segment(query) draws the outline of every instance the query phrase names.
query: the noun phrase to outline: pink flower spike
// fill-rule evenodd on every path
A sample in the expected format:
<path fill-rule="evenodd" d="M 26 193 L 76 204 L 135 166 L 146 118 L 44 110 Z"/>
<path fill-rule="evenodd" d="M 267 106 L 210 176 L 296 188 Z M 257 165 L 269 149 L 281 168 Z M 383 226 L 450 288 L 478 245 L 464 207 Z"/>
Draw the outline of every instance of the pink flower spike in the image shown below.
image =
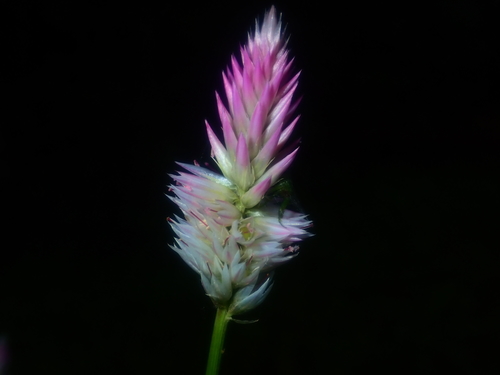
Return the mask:
<path fill-rule="evenodd" d="M 300 75 L 292 72 L 292 60 L 286 47 L 287 40 L 283 37 L 279 15 L 273 6 L 264 16 L 263 22 L 257 22 L 254 32 L 248 34 L 248 42 L 240 48 L 238 56 L 232 55 L 229 64 L 222 74 L 223 92 L 215 92 L 222 133 L 219 138 L 206 120 L 206 130 L 211 147 L 211 154 L 218 167 L 217 171 L 194 164 L 177 163 L 185 170 L 169 176 L 175 181 L 170 185 L 168 198 L 177 205 L 180 213 L 168 220 L 175 238 L 171 247 L 199 276 L 204 289 L 219 311 L 226 311 L 226 324 L 234 314 L 243 313 L 257 306 L 267 295 L 271 287 L 271 270 L 298 255 L 296 243 L 310 236 L 307 231 L 311 224 L 306 215 L 293 212 L 276 201 L 277 194 L 286 192 L 281 185 L 270 191 L 293 161 L 298 151 L 298 141 L 290 142 L 291 135 L 299 118 L 294 112 L 299 102 L 294 96 Z"/>

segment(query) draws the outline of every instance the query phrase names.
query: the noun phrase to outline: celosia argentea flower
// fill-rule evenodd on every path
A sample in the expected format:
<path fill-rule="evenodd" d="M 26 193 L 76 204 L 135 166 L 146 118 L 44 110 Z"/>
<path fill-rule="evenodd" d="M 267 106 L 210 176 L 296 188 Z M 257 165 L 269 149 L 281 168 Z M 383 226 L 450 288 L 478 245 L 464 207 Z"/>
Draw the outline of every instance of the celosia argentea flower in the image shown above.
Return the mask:
<path fill-rule="evenodd" d="M 299 74 L 292 75 L 292 64 L 275 10 L 271 8 L 260 27 L 257 22 L 254 36 L 249 35 L 248 43 L 241 48 L 241 61 L 232 56 L 230 67 L 222 74 L 227 105 L 216 92 L 217 105 L 222 127 L 223 143 L 217 136 L 207 122 L 206 127 L 212 150 L 212 156 L 220 169 L 220 174 L 201 166 L 177 163 L 187 171 L 171 176 L 177 183 L 169 187 L 176 196 L 170 196 L 171 200 L 178 205 L 184 216 L 169 220 L 177 238 L 173 248 L 192 269 L 200 275 L 202 284 L 207 294 L 218 308 L 226 310 L 229 317 L 250 310 L 263 301 L 271 287 L 271 270 L 290 259 L 298 253 L 296 243 L 311 235 L 305 230 L 312 225 L 306 216 L 283 208 L 276 204 L 274 199 L 266 198 L 296 155 L 298 148 L 287 144 L 298 117 L 293 114 L 298 102 L 293 97 Z"/>

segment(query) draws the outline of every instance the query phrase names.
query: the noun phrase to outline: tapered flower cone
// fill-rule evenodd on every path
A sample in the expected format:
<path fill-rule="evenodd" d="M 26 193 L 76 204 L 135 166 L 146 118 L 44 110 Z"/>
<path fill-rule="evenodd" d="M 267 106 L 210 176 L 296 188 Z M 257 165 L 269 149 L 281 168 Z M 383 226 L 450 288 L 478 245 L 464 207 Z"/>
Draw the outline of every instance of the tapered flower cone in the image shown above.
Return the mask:
<path fill-rule="evenodd" d="M 298 103 L 294 97 L 299 75 L 292 72 L 292 64 L 274 7 L 265 15 L 262 25 L 257 24 L 254 34 L 249 36 L 247 44 L 240 49 L 240 60 L 233 56 L 230 65 L 222 75 L 226 102 L 217 92 L 216 97 L 222 129 L 222 141 L 207 122 L 206 129 L 212 150 L 212 156 L 220 170 L 216 172 L 200 166 L 178 163 L 185 171 L 171 176 L 176 183 L 169 187 L 173 193 L 169 198 L 180 208 L 183 217 L 177 216 L 169 221 L 176 236 L 175 244 L 171 246 L 191 268 L 200 275 L 203 287 L 216 306 L 228 310 L 230 316 L 242 313 L 255 307 L 266 297 L 272 284 L 270 271 L 295 256 L 298 250 L 297 243 L 311 234 L 305 230 L 312 225 L 306 216 L 278 206 L 270 199 L 264 199 L 293 161 L 298 149 L 288 142 L 298 118 L 294 113 Z"/>

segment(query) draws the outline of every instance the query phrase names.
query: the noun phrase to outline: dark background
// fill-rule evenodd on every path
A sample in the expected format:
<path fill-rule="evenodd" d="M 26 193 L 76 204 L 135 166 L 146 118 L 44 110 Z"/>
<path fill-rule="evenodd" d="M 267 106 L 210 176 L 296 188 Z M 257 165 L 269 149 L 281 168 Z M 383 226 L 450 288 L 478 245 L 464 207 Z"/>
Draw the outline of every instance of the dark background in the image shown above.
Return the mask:
<path fill-rule="evenodd" d="M 499 131 L 500 3 L 442 0 L 433 2 L 365 3 L 319 5 L 311 1 L 275 2 L 291 36 L 289 45 L 302 75 L 298 92 L 304 96 L 297 133 L 303 144 L 290 174 L 302 207 L 314 221 L 314 237 L 304 242 L 300 256 L 277 270 L 274 289 L 263 305 L 246 317 L 261 319 L 256 325 L 229 325 L 221 374 L 365 374 L 372 371 L 394 374 L 486 374 L 497 352 L 499 327 L 498 275 Z M 164 196 L 177 161 L 188 162 L 210 154 L 203 124 L 205 118 L 218 128 L 214 89 L 221 90 L 221 71 L 271 2 L 142 3 L 16 2 L 1 4 L 2 61 L 7 64 L 0 83 L 8 98 L 2 101 L 1 140 L 4 194 L 4 238 L 0 252 L 0 334 L 7 338 L 10 360 L 4 374 L 203 374 L 215 311 L 196 276 L 168 246 L 173 236 L 164 218 L 178 211 Z"/>

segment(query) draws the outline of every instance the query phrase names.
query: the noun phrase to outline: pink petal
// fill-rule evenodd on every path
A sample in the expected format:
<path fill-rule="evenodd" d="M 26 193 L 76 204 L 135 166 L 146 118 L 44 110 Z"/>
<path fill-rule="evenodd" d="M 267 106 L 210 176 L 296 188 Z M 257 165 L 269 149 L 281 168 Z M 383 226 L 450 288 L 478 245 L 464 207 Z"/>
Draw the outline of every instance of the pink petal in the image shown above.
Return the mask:
<path fill-rule="evenodd" d="M 232 120 L 231 116 L 222 102 L 220 97 L 216 91 L 216 99 L 219 115 L 222 125 L 223 132 L 225 145 L 227 150 L 233 155 L 236 148 L 237 140 L 232 127 Z"/>
<path fill-rule="evenodd" d="M 284 158 L 274 165 L 262 176 L 260 178 L 257 182 L 264 179 L 271 178 L 271 185 L 274 185 L 279 178 L 282 174 L 290 165 L 296 155 L 298 148 L 295 149 L 295 150 Z"/>
<path fill-rule="evenodd" d="M 300 117 L 300 115 L 298 115 L 286 128 L 281 131 L 277 148 L 279 149 L 286 143 L 293 131 Z"/>
<path fill-rule="evenodd" d="M 282 129 L 277 129 L 266 142 L 252 162 L 257 180 L 262 175 L 267 167 L 271 161 L 276 155 L 277 148 L 278 142 L 281 138 L 280 131 Z"/>
<path fill-rule="evenodd" d="M 233 101 L 232 92 L 232 82 L 233 80 L 232 75 L 227 76 L 223 71 L 222 74 L 224 86 L 224 89 L 228 103 L 229 107 L 229 112 L 233 114 L 234 110 L 232 106 Z M 229 71 L 228 74 L 230 73 Z"/>
<path fill-rule="evenodd" d="M 246 134 L 248 127 L 248 116 L 244 107 L 241 96 L 235 84 L 233 82 L 233 90 L 232 94 L 233 100 L 233 126 L 237 136 L 242 133 Z"/>
<path fill-rule="evenodd" d="M 232 168 L 232 164 L 229 159 L 226 150 L 213 131 L 206 120 L 206 127 L 209 140 L 218 165 L 225 176 L 228 176 Z"/>
<path fill-rule="evenodd" d="M 271 186 L 272 179 L 269 177 L 257 183 L 248 191 L 242 196 L 241 201 L 243 205 L 247 208 L 251 208 L 257 205 L 261 200 Z"/>

